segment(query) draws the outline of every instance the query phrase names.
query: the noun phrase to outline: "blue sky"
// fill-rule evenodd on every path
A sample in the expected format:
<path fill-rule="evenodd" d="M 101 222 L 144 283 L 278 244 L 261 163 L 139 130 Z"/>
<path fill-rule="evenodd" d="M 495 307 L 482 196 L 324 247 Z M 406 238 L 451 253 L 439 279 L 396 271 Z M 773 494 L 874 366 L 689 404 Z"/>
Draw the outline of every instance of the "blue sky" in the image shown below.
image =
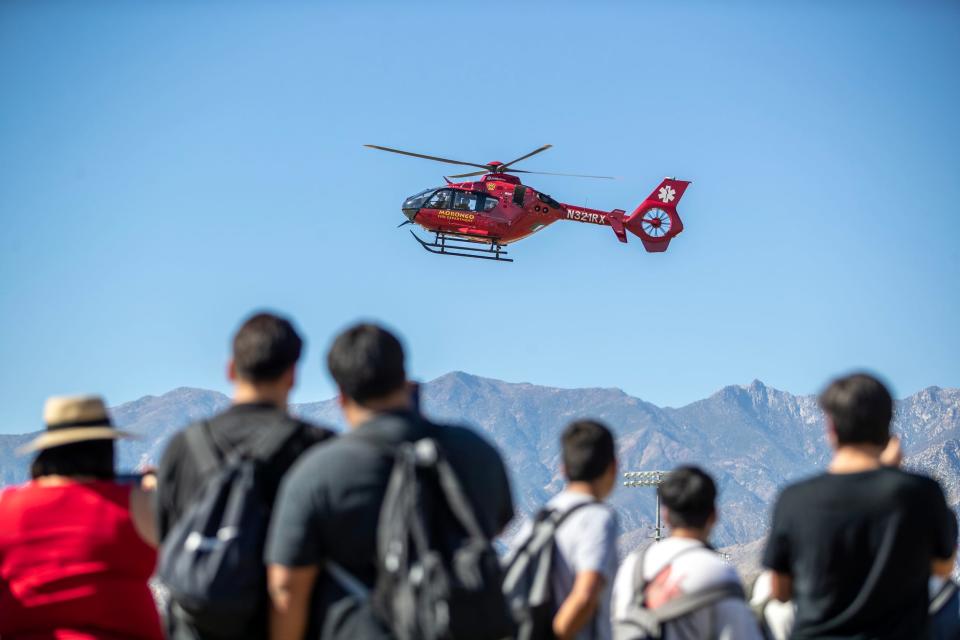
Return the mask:
<path fill-rule="evenodd" d="M 399 330 L 409 347 L 411 375 L 426 380 L 452 370 L 556 386 L 616 386 L 657 404 L 680 405 L 753 378 L 796 393 L 814 392 L 833 374 L 864 366 L 886 375 L 900 397 L 929 385 L 960 386 L 960 170 L 960 73 L 960 4 L 951 3 L 515 3 L 510 5 L 398 3 L 5 2 L 0 7 L 0 346 L 1 432 L 38 429 L 44 396 L 94 390 L 114 404 L 184 385 L 227 390 L 223 372 L 230 334 L 244 315 L 262 306 L 291 313 L 310 341 L 295 401 L 323 399 L 333 393 L 321 359 L 334 332 L 360 317 L 380 320 Z M 694 181 L 679 207 L 686 227 L 666 254 L 646 254 L 636 239 L 622 246 L 609 229 L 561 222 L 514 246 L 515 264 L 497 264 L 427 255 L 398 225 L 402 198 L 440 182 L 446 166 L 367 150 L 366 142 L 480 162 L 511 159 L 547 142 L 555 146 L 522 168 L 624 176 L 614 183 L 542 176 L 529 183 L 564 202 L 631 210 L 665 174 Z"/>

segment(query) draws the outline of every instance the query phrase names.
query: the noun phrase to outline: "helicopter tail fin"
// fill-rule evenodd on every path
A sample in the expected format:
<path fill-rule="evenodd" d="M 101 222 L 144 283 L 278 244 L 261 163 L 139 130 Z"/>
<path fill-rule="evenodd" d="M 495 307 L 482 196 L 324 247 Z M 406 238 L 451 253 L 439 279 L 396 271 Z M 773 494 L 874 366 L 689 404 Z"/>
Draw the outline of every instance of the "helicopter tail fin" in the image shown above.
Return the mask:
<path fill-rule="evenodd" d="M 690 182 L 666 177 L 637 208 L 627 217 L 623 219 L 624 226 L 632 233 L 640 238 L 647 252 L 665 252 L 671 239 L 683 231 L 683 224 L 677 212 L 677 206 Z"/>

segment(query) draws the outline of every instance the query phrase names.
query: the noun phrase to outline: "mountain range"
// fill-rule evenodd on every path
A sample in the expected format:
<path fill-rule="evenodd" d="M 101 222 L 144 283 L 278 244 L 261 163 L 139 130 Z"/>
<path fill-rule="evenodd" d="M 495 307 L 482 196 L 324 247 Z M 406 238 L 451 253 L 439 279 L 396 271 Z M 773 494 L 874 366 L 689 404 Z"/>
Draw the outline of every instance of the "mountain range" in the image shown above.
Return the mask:
<path fill-rule="evenodd" d="M 798 396 L 766 386 L 761 381 L 724 387 L 709 397 L 679 408 L 660 407 L 612 388 L 565 389 L 507 382 L 454 372 L 422 385 L 422 408 L 433 419 L 472 425 L 496 444 L 508 464 L 518 511 L 528 515 L 561 488 L 559 437 L 564 426 L 576 418 L 589 417 L 604 421 L 616 433 L 621 470 L 666 470 L 687 462 L 701 465 L 717 478 L 720 488 L 720 523 L 714 534 L 714 543 L 727 549 L 744 574 L 755 572 L 773 501 L 784 484 L 824 468 L 829 456 L 822 415 L 813 396 Z M 903 441 L 907 465 L 939 478 L 955 511 L 960 505 L 960 389 L 928 388 L 898 401 L 894 428 Z M 116 424 L 140 437 L 119 443 L 118 469 L 131 470 L 157 461 L 169 437 L 189 422 L 207 417 L 229 406 L 229 398 L 217 392 L 181 387 L 160 396 L 147 396 L 111 409 Z M 619 487 L 611 498 L 618 511 L 622 530 L 621 547 L 628 550 L 650 536 L 655 515 L 654 489 Z M 21 482 L 27 477 L 28 461 L 13 452 L 35 434 L 0 435 L 0 485 Z M 334 400 L 293 405 L 290 411 L 308 420 L 341 430 L 345 428 Z M 504 535 L 510 537 L 519 522 L 519 517 Z"/>

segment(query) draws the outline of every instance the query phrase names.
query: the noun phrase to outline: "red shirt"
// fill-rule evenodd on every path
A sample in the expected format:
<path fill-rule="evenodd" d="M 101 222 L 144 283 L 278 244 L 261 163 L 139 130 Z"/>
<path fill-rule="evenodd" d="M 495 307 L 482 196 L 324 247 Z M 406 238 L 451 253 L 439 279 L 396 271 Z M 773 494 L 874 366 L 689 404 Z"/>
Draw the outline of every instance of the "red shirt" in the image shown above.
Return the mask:
<path fill-rule="evenodd" d="M 76 640 L 163 639 L 155 603 L 146 583 L 156 565 L 156 552 L 141 539 L 132 522 L 129 508 L 131 487 L 106 481 L 45 486 L 32 482 L 0 492 L 0 636 L 5 640 L 41 639 Z"/>

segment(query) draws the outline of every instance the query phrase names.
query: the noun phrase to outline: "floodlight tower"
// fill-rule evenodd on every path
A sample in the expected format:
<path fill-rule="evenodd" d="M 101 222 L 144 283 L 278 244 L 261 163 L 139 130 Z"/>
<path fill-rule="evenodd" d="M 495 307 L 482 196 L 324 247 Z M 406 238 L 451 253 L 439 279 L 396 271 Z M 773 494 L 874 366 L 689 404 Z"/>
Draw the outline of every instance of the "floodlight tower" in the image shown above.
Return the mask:
<path fill-rule="evenodd" d="M 658 471 L 624 472 L 624 487 L 651 487 L 658 488 L 667 472 L 656 470 Z M 658 542 L 662 539 L 661 512 L 661 508 L 659 491 L 656 491 L 656 523 L 654 533 L 654 540 Z"/>

